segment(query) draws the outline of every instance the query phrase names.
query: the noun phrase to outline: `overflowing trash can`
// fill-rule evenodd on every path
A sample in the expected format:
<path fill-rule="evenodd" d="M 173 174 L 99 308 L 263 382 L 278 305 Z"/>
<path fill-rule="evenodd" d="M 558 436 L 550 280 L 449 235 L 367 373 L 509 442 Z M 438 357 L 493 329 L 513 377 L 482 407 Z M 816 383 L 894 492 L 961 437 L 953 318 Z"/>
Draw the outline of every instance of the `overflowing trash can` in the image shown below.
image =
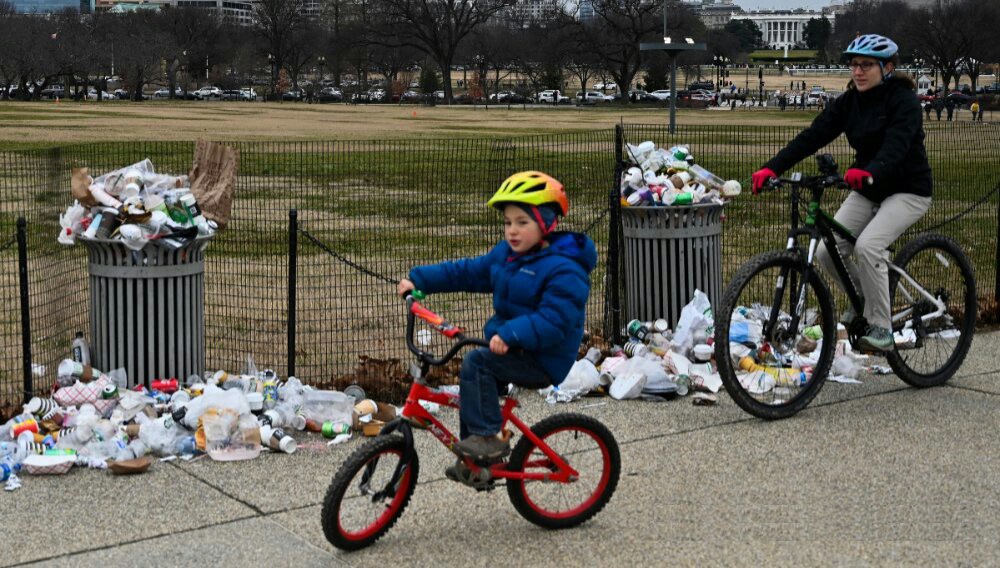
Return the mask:
<path fill-rule="evenodd" d="M 677 321 L 684 307 L 699 289 L 714 303 L 721 297 L 722 283 L 721 249 L 723 204 L 708 203 L 696 205 L 661 207 L 623 207 L 620 212 L 623 234 L 626 297 L 628 306 L 627 317 L 647 321 L 664 318 L 668 321 Z"/>
<path fill-rule="evenodd" d="M 184 380 L 190 376 L 203 374 L 205 363 L 204 302 L 204 266 L 205 250 L 213 236 L 207 235 L 191 240 L 179 247 L 149 246 L 134 250 L 119 240 L 95 239 L 79 239 L 88 249 L 90 302 L 89 309 L 92 365 L 99 370 L 125 368 L 129 386 L 144 385 L 148 387 L 154 379 L 175 377 Z"/>

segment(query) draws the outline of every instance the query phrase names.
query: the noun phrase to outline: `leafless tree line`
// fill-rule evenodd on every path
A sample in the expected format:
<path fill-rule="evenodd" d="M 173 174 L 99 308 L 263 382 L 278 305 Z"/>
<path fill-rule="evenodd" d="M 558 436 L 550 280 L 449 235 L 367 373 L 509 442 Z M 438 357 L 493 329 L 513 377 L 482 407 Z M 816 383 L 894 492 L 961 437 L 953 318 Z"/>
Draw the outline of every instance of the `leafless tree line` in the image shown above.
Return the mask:
<path fill-rule="evenodd" d="M 302 0 L 264 0 L 257 5 L 253 26 L 237 26 L 198 9 L 176 8 L 120 14 L 99 13 L 82 17 L 70 11 L 47 17 L 20 15 L 0 0 L 0 97 L 7 97 L 10 86 L 22 98 L 35 97 L 51 83 L 86 87 L 119 75 L 134 98 L 149 84 L 166 85 L 173 96 L 176 87 L 209 82 L 230 88 L 265 78 L 272 87 L 286 77 L 293 86 L 318 67 L 338 85 L 349 75 L 361 90 L 373 72 L 397 83 L 402 75 L 417 68 L 434 68 L 449 101 L 452 97 L 452 73 L 462 73 L 463 87 L 483 97 L 517 73 L 526 92 L 563 88 L 570 76 L 585 87 L 595 81 L 617 84 L 623 94 L 640 78 L 650 90 L 664 87 L 667 69 L 662 53 L 639 51 L 639 43 L 659 41 L 663 35 L 663 3 L 644 0 L 594 0 L 594 16 L 584 22 L 557 6 L 535 18 L 518 17 L 513 0 L 326 0 L 320 18 L 306 18 Z M 897 0 L 857 0 L 840 19 L 825 51 L 834 55 L 858 33 L 883 33 L 898 40 L 904 60 L 920 59 L 939 70 L 945 87 L 963 71 L 975 78 L 983 65 L 1000 60 L 994 31 L 1000 23 L 1000 4 L 994 0 L 950 0 L 917 10 Z M 746 20 L 720 30 L 709 30 L 680 0 L 667 0 L 667 35 L 707 42 L 708 51 L 684 54 L 679 63 L 697 70 L 722 54 L 735 64 L 744 63 L 760 32 Z"/>

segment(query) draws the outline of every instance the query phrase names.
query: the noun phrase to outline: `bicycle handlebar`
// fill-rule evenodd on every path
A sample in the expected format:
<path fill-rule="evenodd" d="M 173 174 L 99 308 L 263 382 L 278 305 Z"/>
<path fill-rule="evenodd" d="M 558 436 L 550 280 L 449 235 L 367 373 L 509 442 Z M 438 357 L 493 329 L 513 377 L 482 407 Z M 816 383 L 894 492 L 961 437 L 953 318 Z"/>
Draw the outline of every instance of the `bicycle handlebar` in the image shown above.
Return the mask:
<path fill-rule="evenodd" d="M 464 335 L 464 329 L 448 322 L 437 314 L 420 304 L 417 300 L 426 297 L 422 292 L 415 290 L 405 295 L 405 299 L 407 306 L 407 319 L 406 342 L 408 349 L 423 361 L 434 366 L 441 366 L 448 362 L 463 348 L 470 345 L 489 347 L 489 342 L 481 338 L 469 338 Z M 432 354 L 417 347 L 413 340 L 415 325 L 415 321 L 418 317 L 426 322 L 440 333 L 458 341 L 441 358 L 435 358 Z"/>

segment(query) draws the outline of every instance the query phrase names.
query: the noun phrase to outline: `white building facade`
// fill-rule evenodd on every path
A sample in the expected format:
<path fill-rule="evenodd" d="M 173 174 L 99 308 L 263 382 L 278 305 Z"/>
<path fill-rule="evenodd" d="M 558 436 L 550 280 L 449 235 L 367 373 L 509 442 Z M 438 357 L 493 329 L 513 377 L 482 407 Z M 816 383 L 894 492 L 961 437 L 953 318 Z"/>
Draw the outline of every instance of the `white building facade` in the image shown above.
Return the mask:
<path fill-rule="evenodd" d="M 740 16 L 741 19 L 748 19 L 754 22 L 762 33 L 762 41 L 772 49 L 789 49 L 805 45 L 804 31 L 809 20 L 814 19 L 827 18 L 833 26 L 835 15 L 830 13 L 802 10 L 792 11 L 758 11 L 748 12 Z"/>

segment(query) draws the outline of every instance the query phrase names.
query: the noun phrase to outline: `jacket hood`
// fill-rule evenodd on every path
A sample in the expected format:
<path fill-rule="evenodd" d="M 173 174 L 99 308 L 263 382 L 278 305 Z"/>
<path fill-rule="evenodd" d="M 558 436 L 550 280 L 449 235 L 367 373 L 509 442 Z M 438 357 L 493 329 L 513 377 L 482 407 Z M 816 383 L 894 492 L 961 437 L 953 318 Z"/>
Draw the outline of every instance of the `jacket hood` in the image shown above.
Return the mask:
<path fill-rule="evenodd" d="M 588 274 L 596 267 L 597 259 L 597 253 L 595 244 L 588 236 L 582 233 L 563 231 L 551 233 L 547 238 L 549 245 L 545 250 L 552 254 L 562 255 L 573 260 L 582 266 Z"/>

